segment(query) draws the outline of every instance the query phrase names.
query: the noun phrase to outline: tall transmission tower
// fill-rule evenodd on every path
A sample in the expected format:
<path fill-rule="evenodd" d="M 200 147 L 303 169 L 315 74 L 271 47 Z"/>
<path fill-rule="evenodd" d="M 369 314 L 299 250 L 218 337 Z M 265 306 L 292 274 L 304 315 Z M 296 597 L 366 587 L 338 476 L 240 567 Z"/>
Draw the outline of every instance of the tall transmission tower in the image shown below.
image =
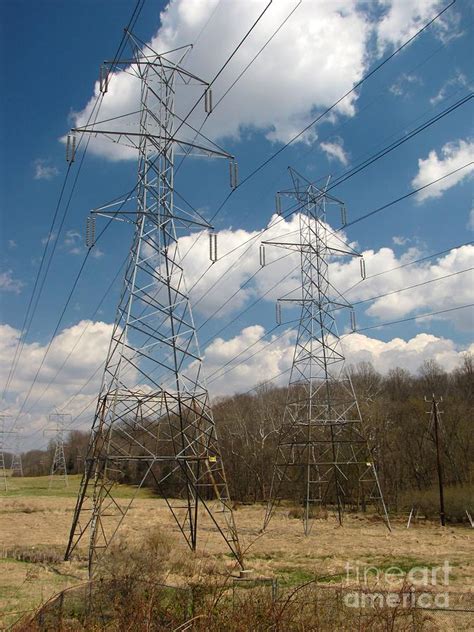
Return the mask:
<path fill-rule="evenodd" d="M 8 491 L 7 472 L 5 462 L 5 456 L 4 452 L 5 446 L 5 435 L 10 434 L 10 432 L 5 430 L 5 420 L 10 416 L 2 414 L 0 417 L 0 470 L 1 484 L 4 490 L 4 491 Z"/>
<path fill-rule="evenodd" d="M 349 503 L 359 506 L 374 502 L 380 505 L 388 527 L 389 521 L 374 463 L 361 429 L 361 415 L 352 383 L 344 368 L 345 360 L 334 317 L 337 310 L 351 307 L 329 280 L 329 260 L 343 256 L 362 257 L 328 227 L 326 217 L 330 210 L 339 209 L 344 225 L 346 221 L 345 205 L 327 192 L 329 180 L 317 186 L 289 168 L 294 187 L 277 195 L 277 210 L 281 210 L 281 196 L 296 200 L 299 213 L 299 230 L 286 241 L 275 239 L 267 241 L 263 245 L 273 245 L 299 252 L 301 261 L 301 287 L 281 298 L 277 304 L 277 316 L 284 302 L 292 302 L 301 306 L 301 313 L 290 376 L 287 400 L 280 433 L 269 501 L 264 523 L 264 529 L 268 524 L 279 499 L 294 497 L 295 489 L 299 490 L 299 500 L 303 507 L 304 534 L 309 534 L 315 509 L 318 505 L 332 506 L 337 509 L 338 521 L 342 524 L 344 509 Z M 361 275 L 365 274 L 361 257 Z"/>
<path fill-rule="evenodd" d="M 127 32 L 133 53 L 131 59 L 120 61 L 140 82 L 140 109 L 137 130 L 133 132 L 133 117 L 127 127 L 127 117 L 122 117 L 120 130 L 112 131 L 107 123 L 82 128 L 77 131 L 103 135 L 136 148 L 138 153 L 137 207 L 132 211 L 103 207 L 94 213 L 133 222 L 134 234 L 90 438 L 83 475 L 65 557 L 69 559 L 85 534 L 89 533 L 89 570 L 91 574 L 125 518 L 133 500 L 124 501 L 116 496 L 115 483 L 134 481 L 138 489 L 144 485 L 152 485 L 165 501 L 189 547 L 196 550 L 201 507 L 241 565 L 242 557 L 207 389 L 202 375 L 201 358 L 178 246 L 178 236 L 192 229 L 209 229 L 209 224 L 192 208 L 180 208 L 175 202 L 174 167 L 175 152 L 181 152 L 229 159 L 231 186 L 236 186 L 237 168 L 232 156 L 198 133 L 175 114 L 175 98 L 177 85 L 202 84 L 206 111 L 213 107 L 209 84 L 189 72 L 181 66 L 190 46 L 160 54 Z M 108 89 L 109 77 L 107 69 L 102 74 L 102 90 Z M 182 135 L 191 133 L 200 143 L 181 140 Z M 89 225 L 89 240 L 94 231 L 92 219 Z"/>
<path fill-rule="evenodd" d="M 65 440 L 64 438 L 66 422 L 71 421 L 71 415 L 66 413 L 56 413 L 49 414 L 49 419 L 54 425 L 44 430 L 45 434 L 50 433 L 54 433 L 54 450 L 49 479 L 49 488 L 51 489 L 56 482 L 63 483 L 65 487 L 68 487 L 68 478 L 64 444 Z"/>
<path fill-rule="evenodd" d="M 16 428 L 15 435 L 14 446 L 11 459 L 11 465 L 10 467 L 12 476 L 16 476 L 15 475 L 23 477 L 22 455 L 21 450 L 21 436 L 22 428 Z"/>

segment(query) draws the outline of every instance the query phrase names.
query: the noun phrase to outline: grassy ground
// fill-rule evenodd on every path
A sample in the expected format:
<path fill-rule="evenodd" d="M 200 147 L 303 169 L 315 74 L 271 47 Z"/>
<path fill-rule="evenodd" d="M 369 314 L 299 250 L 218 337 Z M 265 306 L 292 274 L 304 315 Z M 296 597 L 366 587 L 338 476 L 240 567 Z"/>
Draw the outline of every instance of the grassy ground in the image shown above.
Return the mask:
<path fill-rule="evenodd" d="M 68 475 L 68 485 L 66 487 L 63 480 L 53 478 L 51 482 L 49 476 L 29 477 L 9 477 L 7 480 L 7 491 L 0 489 L 0 499 L 17 498 L 27 498 L 40 496 L 46 498 L 76 498 L 78 493 L 81 479 L 81 475 Z M 122 485 L 116 488 L 116 495 L 120 498 L 131 498 L 136 491 L 132 486 Z M 148 498 L 152 496 L 148 490 L 142 489 L 138 493 L 138 497 L 143 498 Z"/>
<path fill-rule="evenodd" d="M 264 506 L 238 506 L 235 515 L 248 565 L 255 577 L 276 577 L 282 586 L 295 586 L 317 577 L 329 584 L 354 582 L 357 567 L 362 572 L 366 566 L 375 566 L 381 573 L 394 565 L 406 572 L 416 566 L 431 569 L 448 561 L 452 568 L 448 590 L 453 591 L 467 591 L 473 587 L 474 573 L 469 561 L 474 559 L 474 547 L 471 528 L 464 526 L 442 528 L 434 522 L 417 522 L 410 530 L 405 529 L 406 519 L 394 520 L 392 534 L 376 516 L 348 515 L 341 529 L 333 517 L 315 520 L 310 536 L 304 537 L 300 520 L 290 518 L 288 508 L 279 508 L 266 532 L 260 533 L 264 515 Z M 70 477 L 68 489 L 48 489 L 48 478 L 13 479 L 8 493 L 0 493 L 0 528 L 2 547 L 0 565 L 0 610 L 5 613 L 0 620 L 0 628 L 16 618 L 19 611 L 34 607 L 61 589 L 86 580 L 85 558 L 63 563 L 62 557 L 69 530 L 79 483 L 78 477 Z M 186 583 L 197 570 L 188 563 L 192 558 L 200 560 L 200 574 L 206 566 L 209 572 L 224 576 L 235 569 L 234 562 L 206 516 L 201 517 L 200 543 L 198 556 L 190 555 L 164 501 L 150 497 L 147 492 L 140 492 L 120 532 L 122 541 L 137 543 L 157 526 L 172 543 L 175 553 L 182 556 L 183 564 L 177 565 L 167 578 L 168 583 Z M 443 629 L 469 630 L 461 621 L 450 627 L 448 614 L 443 614 Z M 133 488 L 122 486 L 118 492 L 125 502 L 135 493 Z M 373 583 L 377 580 L 375 569 L 368 573 Z M 352 565 L 348 578 L 346 564 Z"/>

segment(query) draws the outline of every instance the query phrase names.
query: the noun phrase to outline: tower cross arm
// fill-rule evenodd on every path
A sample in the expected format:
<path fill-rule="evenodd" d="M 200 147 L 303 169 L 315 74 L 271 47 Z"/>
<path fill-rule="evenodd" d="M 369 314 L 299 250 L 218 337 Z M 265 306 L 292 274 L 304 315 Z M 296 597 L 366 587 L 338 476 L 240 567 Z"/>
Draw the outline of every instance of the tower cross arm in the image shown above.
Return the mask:
<path fill-rule="evenodd" d="M 72 133 L 90 133 L 95 135 L 100 134 L 110 136 L 121 136 L 129 139 L 136 138 L 146 138 L 152 141 L 163 141 L 180 145 L 192 149 L 196 149 L 209 156 L 220 157 L 233 160 L 234 156 L 213 144 L 213 147 L 206 146 L 182 140 L 172 136 L 157 135 L 147 133 L 112 130 L 95 129 L 87 126 L 75 128 L 70 129 Z"/>
<path fill-rule="evenodd" d="M 312 251 L 317 251 L 315 245 L 309 242 L 301 243 L 303 242 L 289 242 L 269 240 L 270 241 L 261 241 L 262 245 L 275 246 L 285 248 L 290 250 L 307 252 Z M 339 255 L 345 255 L 357 257 L 362 257 L 361 254 L 351 249 L 345 250 L 346 249 L 336 248 L 325 244 L 324 248 L 325 254 L 332 255 L 330 254 Z"/>

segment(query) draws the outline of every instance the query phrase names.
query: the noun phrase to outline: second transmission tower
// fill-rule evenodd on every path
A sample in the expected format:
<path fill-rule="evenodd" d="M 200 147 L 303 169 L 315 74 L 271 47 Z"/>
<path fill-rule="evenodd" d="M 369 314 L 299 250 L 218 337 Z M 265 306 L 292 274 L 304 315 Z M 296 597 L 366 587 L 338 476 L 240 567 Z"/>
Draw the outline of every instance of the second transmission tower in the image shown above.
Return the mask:
<path fill-rule="evenodd" d="M 49 415 L 49 419 L 54 425 L 44 430 L 45 433 L 54 433 L 54 449 L 52 462 L 50 471 L 49 486 L 51 488 L 55 482 L 61 483 L 68 488 L 68 479 L 67 468 L 64 445 L 65 441 L 64 436 L 66 422 L 71 420 L 71 415 L 64 413 L 53 413 Z"/>
<path fill-rule="evenodd" d="M 278 311 L 286 301 L 300 305 L 301 314 L 290 377 L 287 399 L 275 462 L 270 497 L 263 527 L 268 525 L 278 500 L 297 496 L 303 508 L 304 534 L 309 534 L 316 508 L 321 505 L 335 507 L 341 525 L 346 505 L 365 508 L 367 503 L 378 503 L 389 527 L 389 522 L 374 462 L 362 432 L 362 419 L 352 383 L 344 368 L 345 360 L 336 326 L 335 310 L 351 307 L 329 281 L 329 260 L 344 256 L 361 257 L 358 253 L 329 228 L 326 217 L 330 210 L 340 211 L 345 225 L 345 208 L 343 203 L 328 193 L 328 181 L 318 187 L 290 168 L 294 188 L 278 194 L 295 200 L 299 215 L 299 228 L 288 240 L 274 239 L 265 243 L 299 252 L 301 262 L 301 287 L 278 300 Z"/>

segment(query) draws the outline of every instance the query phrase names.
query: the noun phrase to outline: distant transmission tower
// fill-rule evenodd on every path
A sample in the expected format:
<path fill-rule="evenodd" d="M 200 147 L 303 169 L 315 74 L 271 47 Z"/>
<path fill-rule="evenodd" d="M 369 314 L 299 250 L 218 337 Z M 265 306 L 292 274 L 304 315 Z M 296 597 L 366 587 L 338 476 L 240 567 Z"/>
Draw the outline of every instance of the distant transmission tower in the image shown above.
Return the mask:
<path fill-rule="evenodd" d="M 361 415 L 351 381 L 344 369 L 345 360 L 335 322 L 336 310 L 351 307 L 344 298 L 330 283 L 328 271 L 330 257 L 361 256 L 344 242 L 326 223 L 326 215 L 330 207 L 340 209 L 342 224 L 346 224 L 344 204 L 327 192 L 329 180 L 318 187 L 290 168 L 294 188 L 277 195 L 277 210 L 281 210 L 280 195 L 295 199 L 298 205 L 299 231 L 287 241 L 271 240 L 264 243 L 282 247 L 301 253 L 301 287 L 280 299 L 277 308 L 277 316 L 284 301 L 294 302 L 302 307 L 289 383 L 287 401 L 280 433 L 269 501 L 264 523 L 266 529 L 278 501 L 283 498 L 293 498 L 297 489 L 303 509 L 304 532 L 307 536 L 311 530 L 313 513 L 317 506 L 335 506 L 340 525 L 346 505 L 364 506 L 369 503 L 379 503 L 389 529 L 389 521 L 374 463 L 361 429 Z M 361 258 L 361 274 L 365 275 Z"/>
<path fill-rule="evenodd" d="M 44 430 L 45 433 L 54 433 L 54 452 L 51 466 L 49 483 L 50 490 L 55 482 L 62 483 L 68 488 L 68 477 L 64 446 L 64 435 L 66 422 L 71 420 L 71 415 L 64 413 L 53 413 L 49 415 L 49 421 L 56 425 Z"/>
<path fill-rule="evenodd" d="M 4 452 L 5 444 L 5 435 L 11 433 L 5 430 L 5 420 L 10 416 L 1 414 L 0 417 L 0 470 L 1 484 L 4 490 L 4 491 L 8 491 L 7 474 L 5 462 L 5 456 Z"/>
<path fill-rule="evenodd" d="M 12 476 L 16 476 L 15 475 L 23 477 L 22 455 L 21 450 L 21 434 L 22 428 L 18 428 L 15 432 L 15 436 L 14 447 L 11 460 L 11 465 L 10 467 Z"/>
<path fill-rule="evenodd" d="M 83 476 L 65 557 L 69 558 L 85 534 L 89 533 L 89 570 L 91 574 L 124 519 L 134 499 L 124 501 L 116 496 L 115 483 L 137 482 L 137 490 L 145 484 L 152 485 L 165 500 L 191 550 L 197 547 L 200 506 L 204 510 L 239 562 L 242 558 L 207 389 L 202 376 L 200 352 L 178 247 L 178 232 L 211 227 L 193 208 L 180 208 L 175 204 L 174 169 L 175 151 L 227 158 L 230 162 L 231 186 L 236 186 L 237 167 L 231 156 L 175 116 L 174 105 L 177 84 L 201 84 L 205 91 L 205 108 L 208 113 L 213 106 L 209 85 L 180 66 L 190 47 L 159 54 L 127 32 L 134 58 L 119 62 L 138 78 L 141 86 L 139 122 L 134 130 L 134 118 L 121 117 L 121 130 L 113 131 L 107 122 L 73 131 L 99 133 L 137 149 L 139 159 L 136 210 L 121 210 L 123 206 L 102 208 L 95 213 L 134 223 L 134 234 L 88 448 Z M 101 90 L 107 91 L 108 65 L 102 73 Z M 179 129 L 184 137 L 199 137 L 199 143 L 180 140 Z M 88 228 L 89 246 L 94 232 L 92 219 Z"/>

